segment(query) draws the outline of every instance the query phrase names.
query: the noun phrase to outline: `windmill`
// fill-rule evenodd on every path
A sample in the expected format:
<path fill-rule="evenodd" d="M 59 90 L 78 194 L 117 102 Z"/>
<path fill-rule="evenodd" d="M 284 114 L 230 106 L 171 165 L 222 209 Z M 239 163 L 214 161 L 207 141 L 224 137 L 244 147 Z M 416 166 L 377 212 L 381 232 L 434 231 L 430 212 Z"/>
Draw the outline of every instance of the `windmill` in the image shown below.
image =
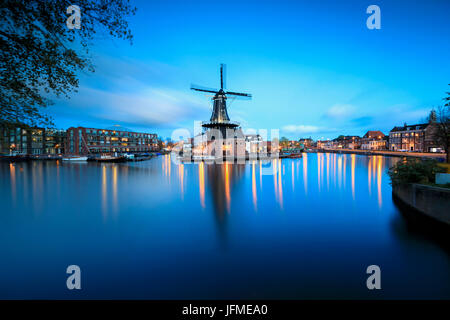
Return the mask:
<path fill-rule="evenodd" d="M 230 119 L 227 112 L 226 101 L 229 96 L 235 99 L 241 99 L 248 100 L 252 98 L 251 94 L 228 91 L 226 91 L 226 65 L 222 64 L 220 66 L 220 89 L 214 89 L 193 85 L 191 85 L 191 89 L 195 91 L 210 93 L 214 94 L 213 101 L 213 108 L 211 117 L 209 121 L 202 124 L 202 127 L 207 128 L 214 128 L 218 129 L 223 132 L 228 128 L 235 128 L 239 126 L 239 123 L 230 121 Z"/>

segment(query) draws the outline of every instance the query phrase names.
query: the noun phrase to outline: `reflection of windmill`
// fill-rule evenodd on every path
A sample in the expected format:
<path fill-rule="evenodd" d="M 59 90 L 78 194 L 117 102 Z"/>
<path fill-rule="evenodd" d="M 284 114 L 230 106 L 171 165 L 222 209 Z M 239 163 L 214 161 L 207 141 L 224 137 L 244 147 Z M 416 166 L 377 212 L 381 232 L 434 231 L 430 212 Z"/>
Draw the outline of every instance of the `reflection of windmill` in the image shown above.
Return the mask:
<path fill-rule="evenodd" d="M 225 91 L 226 85 L 226 65 L 221 64 L 220 69 L 220 90 L 214 89 L 192 85 L 190 89 L 197 91 L 210 93 L 214 93 L 213 102 L 213 109 L 211 117 L 209 122 L 205 122 L 201 125 L 205 128 L 214 128 L 218 129 L 223 132 L 224 132 L 226 128 L 235 128 L 239 126 L 239 123 L 234 122 L 230 121 L 227 111 L 226 102 L 228 96 L 238 99 L 251 99 L 251 94 L 242 93 L 227 91 Z"/>
<path fill-rule="evenodd" d="M 242 186 L 242 179 L 245 174 L 245 164 L 226 164 L 224 165 L 210 164 L 205 166 L 206 170 L 207 181 L 206 185 L 210 192 L 212 198 L 213 210 L 218 229 L 218 235 L 222 240 L 226 240 L 227 232 L 227 219 L 228 215 L 231 211 L 231 200 L 239 184 Z"/>

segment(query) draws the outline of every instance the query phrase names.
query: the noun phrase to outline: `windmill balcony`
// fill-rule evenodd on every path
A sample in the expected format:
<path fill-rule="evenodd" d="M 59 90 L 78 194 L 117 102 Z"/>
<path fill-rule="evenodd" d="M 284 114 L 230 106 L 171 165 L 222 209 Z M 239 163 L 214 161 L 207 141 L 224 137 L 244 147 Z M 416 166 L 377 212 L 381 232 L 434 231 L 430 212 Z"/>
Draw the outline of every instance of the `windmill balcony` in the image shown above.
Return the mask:
<path fill-rule="evenodd" d="M 235 121 L 227 120 L 223 120 L 221 121 L 205 121 L 201 122 L 201 125 L 204 126 L 215 126 L 220 125 L 231 126 L 236 127 L 240 125 L 240 123 Z"/>

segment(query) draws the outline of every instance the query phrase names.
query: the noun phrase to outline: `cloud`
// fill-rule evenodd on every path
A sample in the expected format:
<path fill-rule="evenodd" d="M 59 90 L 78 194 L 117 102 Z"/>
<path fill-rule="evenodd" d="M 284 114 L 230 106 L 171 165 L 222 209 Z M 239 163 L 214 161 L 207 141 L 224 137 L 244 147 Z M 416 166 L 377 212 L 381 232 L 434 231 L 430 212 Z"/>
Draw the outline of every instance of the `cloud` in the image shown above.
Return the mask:
<path fill-rule="evenodd" d="M 131 124 L 138 126 L 168 126 L 191 117 L 208 110 L 205 105 L 186 93 L 171 89 L 148 87 L 137 92 L 112 92 L 104 90 L 95 89 L 88 87 L 84 87 L 79 89 L 79 94 L 70 100 L 69 105 L 73 110 L 73 112 L 83 112 L 93 118 L 109 120 L 115 123 Z"/>
<path fill-rule="evenodd" d="M 53 115 L 81 121 L 80 125 L 86 122 L 101 125 L 105 123 L 120 124 L 135 127 L 151 127 L 166 128 L 173 127 L 184 121 L 201 118 L 209 117 L 209 102 L 202 97 L 191 93 L 180 80 L 179 73 L 175 68 L 155 62 L 142 63 L 125 59 L 117 59 L 109 57 L 103 57 L 99 62 L 95 74 L 85 74 L 81 79 L 82 86 L 73 94 L 69 100 L 61 99 L 56 99 L 56 107 L 52 107 Z"/>
<path fill-rule="evenodd" d="M 325 117 L 333 119 L 345 119 L 351 117 L 357 110 L 358 109 L 354 106 L 349 104 L 335 104 L 325 112 Z"/>
<path fill-rule="evenodd" d="M 319 133 L 334 132 L 336 129 L 320 127 L 311 125 L 287 125 L 282 127 L 282 130 L 288 133 L 295 134 L 312 134 Z"/>

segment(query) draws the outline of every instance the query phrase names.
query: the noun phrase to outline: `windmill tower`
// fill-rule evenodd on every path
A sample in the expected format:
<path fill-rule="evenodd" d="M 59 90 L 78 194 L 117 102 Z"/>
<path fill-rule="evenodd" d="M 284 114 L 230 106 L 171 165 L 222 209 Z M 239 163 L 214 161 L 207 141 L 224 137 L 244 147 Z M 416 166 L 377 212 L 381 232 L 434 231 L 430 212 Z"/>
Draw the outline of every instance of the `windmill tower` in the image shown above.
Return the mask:
<path fill-rule="evenodd" d="M 241 148 L 244 148 L 243 154 L 245 155 L 245 142 L 242 142 L 245 138 L 238 122 L 231 121 L 228 115 L 226 102 L 229 97 L 233 99 L 250 100 L 252 96 L 249 94 L 230 91 L 226 91 L 226 65 L 222 64 L 220 66 L 220 89 L 215 89 L 192 85 L 191 84 L 191 89 L 195 91 L 210 93 L 214 94 L 212 99 L 213 103 L 213 107 L 212 114 L 209 121 L 202 123 L 202 127 L 207 130 L 207 141 L 214 141 L 216 138 L 213 132 L 220 132 L 221 137 L 224 141 L 223 144 L 226 148 L 224 146 L 223 156 L 231 154 L 237 155 L 242 153 Z"/>

